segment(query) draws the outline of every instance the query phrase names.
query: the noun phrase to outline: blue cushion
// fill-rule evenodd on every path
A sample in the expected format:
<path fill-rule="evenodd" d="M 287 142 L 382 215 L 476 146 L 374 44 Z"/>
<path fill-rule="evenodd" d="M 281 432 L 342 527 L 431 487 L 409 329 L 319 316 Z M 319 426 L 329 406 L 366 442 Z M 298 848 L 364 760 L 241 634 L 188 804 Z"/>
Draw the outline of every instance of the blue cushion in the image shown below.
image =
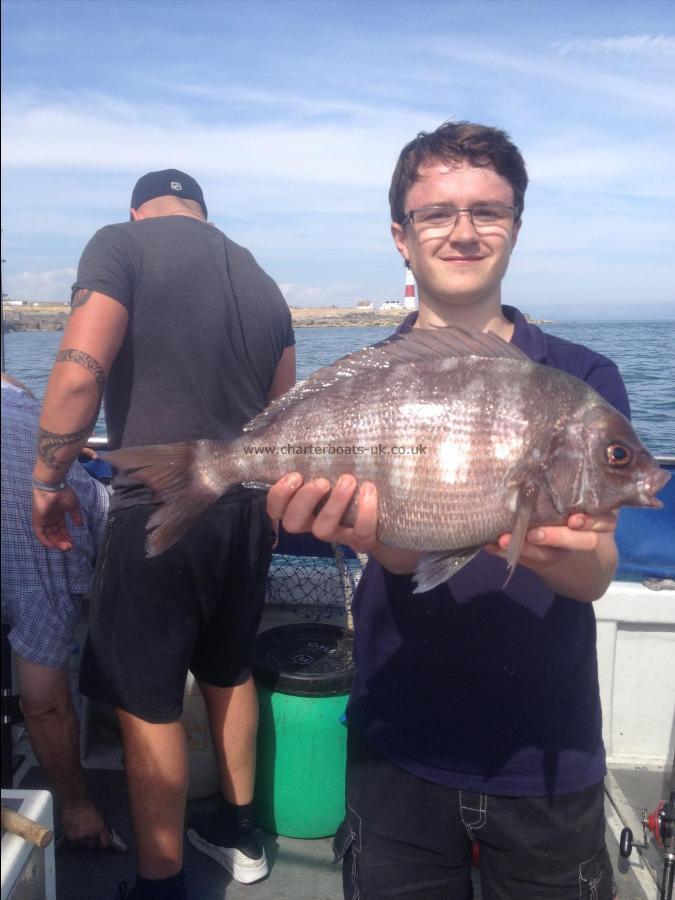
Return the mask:
<path fill-rule="evenodd" d="M 624 580 L 643 580 L 649 578 L 675 578 L 675 466 L 670 464 L 662 466 L 671 473 L 671 479 L 658 495 L 665 507 L 661 510 L 626 508 L 621 510 L 616 536 L 620 559 L 616 578 Z"/>
<path fill-rule="evenodd" d="M 101 481 L 111 480 L 113 473 L 110 464 L 101 458 L 93 459 L 81 457 L 79 460 L 86 470 L 94 477 Z"/>

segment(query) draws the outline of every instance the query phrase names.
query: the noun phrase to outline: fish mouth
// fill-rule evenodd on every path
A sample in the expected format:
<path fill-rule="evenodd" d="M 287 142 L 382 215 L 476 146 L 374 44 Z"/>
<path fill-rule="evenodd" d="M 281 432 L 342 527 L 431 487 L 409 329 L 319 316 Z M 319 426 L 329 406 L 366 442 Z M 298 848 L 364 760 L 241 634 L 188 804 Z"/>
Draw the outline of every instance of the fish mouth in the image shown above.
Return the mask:
<path fill-rule="evenodd" d="M 651 474 L 639 482 L 639 495 L 645 507 L 654 508 L 658 509 L 663 508 L 663 503 L 655 495 L 667 484 L 671 477 L 667 471 L 659 467 Z"/>

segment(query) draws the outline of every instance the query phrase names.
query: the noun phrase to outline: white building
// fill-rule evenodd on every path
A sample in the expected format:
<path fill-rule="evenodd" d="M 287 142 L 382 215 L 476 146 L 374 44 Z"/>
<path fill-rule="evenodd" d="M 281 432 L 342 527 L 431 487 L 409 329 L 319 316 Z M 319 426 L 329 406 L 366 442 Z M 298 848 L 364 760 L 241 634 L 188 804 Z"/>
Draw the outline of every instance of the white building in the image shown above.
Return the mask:
<path fill-rule="evenodd" d="M 404 309 L 403 303 L 399 300 L 388 300 L 380 305 L 379 309 L 383 311 L 400 310 Z"/>

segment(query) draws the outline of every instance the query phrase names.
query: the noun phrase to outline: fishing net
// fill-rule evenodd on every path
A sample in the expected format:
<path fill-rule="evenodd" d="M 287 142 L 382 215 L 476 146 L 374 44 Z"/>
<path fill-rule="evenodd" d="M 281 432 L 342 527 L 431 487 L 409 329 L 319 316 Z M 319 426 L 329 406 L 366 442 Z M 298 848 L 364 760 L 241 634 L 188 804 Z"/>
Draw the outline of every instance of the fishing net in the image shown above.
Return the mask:
<path fill-rule="evenodd" d="M 319 541 L 310 535 L 289 535 L 282 532 L 272 560 L 267 583 L 266 602 L 287 612 L 293 612 L 298 618 L 308 621 L 320 621 L 346 617 L 349 626 L 352 596 L 365 564 L 365 554 L 357 555 L 350 549 L 341 545 L 332 545 Z"/>

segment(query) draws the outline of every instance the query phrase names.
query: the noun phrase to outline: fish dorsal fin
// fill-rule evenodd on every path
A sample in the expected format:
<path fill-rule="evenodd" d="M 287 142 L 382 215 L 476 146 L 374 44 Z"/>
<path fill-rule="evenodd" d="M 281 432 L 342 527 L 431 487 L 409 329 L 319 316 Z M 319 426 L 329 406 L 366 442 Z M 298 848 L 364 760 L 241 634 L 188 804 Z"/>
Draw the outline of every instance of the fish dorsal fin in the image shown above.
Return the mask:
<path fill-rule="evenodd" d="M 378 369 L 385 370 L 398 365 L 425 362 L 435 358 L 452 358 L 467 357 L 528 359 L 520 350 L 494 334 L 470 331 L 454 326 L 413 329 L 408 332 L 396 334 L 386 340 L 352 353 L 317 371 L 276 400 L 243 428 L 247 434 L 267 426 L 279 416 L 308 396 L 351 378 L 363 372 Z"/>
<path fill-rule="evenodd" d="M 339 382 L 353 377 L 363 371 L 378 368 L 387 369 L 390 364 L 381 349 L 381 345 L 375 345 L 345 356 L 334 363 L 318 370 L 271 403 L 257 416 L 243 427 L 243 431 L 247 433 L 257 431 L 268 425 L 286 411 L 300 402 L 306 397 L 326 389 Z"/>
<path fill-rule="evenodd" d="M 385 342 L 387 354 L 391 357 L 406 362 L 425 361 L 436 356 L 444 358 L 453 358 L 466 357 L 527 359 L 526 355 L 516 347 L 491 332 L 472 331 L 455 326 L 440 326 L 424 329 L 413 329 L 406 333 L 394 335 L 389 341 Z"/>

